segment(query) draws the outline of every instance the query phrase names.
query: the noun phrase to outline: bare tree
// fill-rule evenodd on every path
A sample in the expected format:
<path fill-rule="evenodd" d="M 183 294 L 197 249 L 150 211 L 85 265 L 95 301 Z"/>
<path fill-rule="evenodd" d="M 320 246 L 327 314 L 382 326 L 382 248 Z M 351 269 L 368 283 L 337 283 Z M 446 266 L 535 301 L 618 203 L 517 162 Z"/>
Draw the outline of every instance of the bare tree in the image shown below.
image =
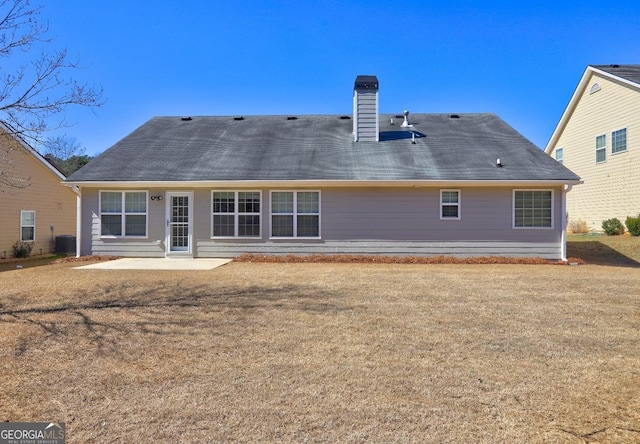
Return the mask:
<path fill-rule="evenodd" d="M 57 154 L 55 148 L 63 145 L 59 136 L 51 137 L 52 132 L 71 126 L 65 119 L 64 111 L 70 106 L 78 105 L 93 108 L 103 105 L 102 89 L 86 84 L 76 82 L 69 74 L 80 67 L 79 60 L 69 60 L 67 49 L 45 51 L 53 41 L 48 35 L 49 25 L 38 20 L 43 6 L 31 6 L 28 0 L 0 0 L 0 119 L 8 129 L 8 136 L 21 139 L 40 152 Z M 28 180 L 14 176 L 11 172 L 11 163 L 4 160 L 11 158 L 9 150 L 15 149 L 4 137 L 0 139 L 0 189 L 28 186 Z M 3 66 L 2 59 L 13 61 L 16 68 L 9 73 Z M 27 61 L 19 63 L 26 56 Z"/>

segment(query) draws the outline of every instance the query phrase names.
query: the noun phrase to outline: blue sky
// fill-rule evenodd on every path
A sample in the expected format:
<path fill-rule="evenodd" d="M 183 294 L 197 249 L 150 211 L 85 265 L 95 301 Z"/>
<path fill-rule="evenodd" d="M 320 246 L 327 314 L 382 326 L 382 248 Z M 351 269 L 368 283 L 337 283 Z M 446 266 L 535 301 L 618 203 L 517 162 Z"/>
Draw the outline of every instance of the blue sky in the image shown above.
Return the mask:
<path fill-rule="evenodd" d="M 640 64 L 640 1 L 549 1 L 527 2 L 503 1 L 305 1 L 255 0 L 178 2 L 157 0 L 113 1 L 61 0 L 44 4 L 41 18 L 48 21 L 55 47 L 66 47 L 70 55 L 79 57 L 84 68 L 73 73 L 77 80 L 104 87 L 105 106 L 94 111 L 80 108 L 68 110 L 68 120 L 77 124 L 65 131 L 95 156 L 156 115 L 351 114 L 353 81 L 358 74 L 375 74 L 380 81 L 380 105 L 382 113 L 421 112 L 493 112 L 543 149 L 588 64 Z"/>

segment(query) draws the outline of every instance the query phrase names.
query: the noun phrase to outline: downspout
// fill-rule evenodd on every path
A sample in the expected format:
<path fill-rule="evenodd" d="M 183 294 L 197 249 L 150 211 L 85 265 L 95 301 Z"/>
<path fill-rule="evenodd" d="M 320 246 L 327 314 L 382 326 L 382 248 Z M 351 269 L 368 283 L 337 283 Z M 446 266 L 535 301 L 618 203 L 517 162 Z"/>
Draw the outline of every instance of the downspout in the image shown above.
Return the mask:
<path fill-rule="evenodd" d="M 81 257 L 81 249 L 82 229 L 82 225 L 81 223 L 82 219 L 81 215 L 82 207 L 81 192 L 80 188 L 76 185 L 69 186 L 74 192 L 77 196 L 77 205 L 76 210 L 77 214 L 76 221 L 76 257 Z"/>
<path fill-rule="evenodd" d="M 561 261 L 567 262 L 566 246 L 567 238 L 567 229 L 566 206 L 566 197 L 567 193 L 571 191 L 573 186 L 572 184 L 567 184 L 567 188 L 563 188 L 562 197 L 562 201 L 561 205 L 562 209 L 562 222 L 561 245 Z"/>

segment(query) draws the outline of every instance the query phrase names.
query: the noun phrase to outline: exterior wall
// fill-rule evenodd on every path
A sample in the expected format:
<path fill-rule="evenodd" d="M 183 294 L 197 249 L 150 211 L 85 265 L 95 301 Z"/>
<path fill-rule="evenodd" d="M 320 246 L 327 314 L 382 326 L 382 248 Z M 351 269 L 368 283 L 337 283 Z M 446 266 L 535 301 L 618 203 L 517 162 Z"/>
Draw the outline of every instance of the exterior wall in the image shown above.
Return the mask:
<path fill-rule="evenodd" d="M 581 177 L 584 183 L 574 188 L 567 196 L 567 210 L 570 221 L 584 220 L 591 230 L 602 231 L 601 221 L 616 217 L 624 223 L 627 216 L 637 216 L 640 211 L 640 193 L 635 185 L 640 181 L 640 87 L 634 88 L 593 72 L 577 104 L 550 155 L 555 158 L 557 148 L 563 148 L 563 164 Z M 615 154 L 611 153 L 611 133 L 622 128 L 627 128 L 627 151 Z M 607 134 L 606 162 L 596 163 L 595 145 L 597 135 Z M 595 82 L 601 86 L 599 91 L 591 93 L 591 87 Z"/>
<path fill-rule="evenodd" d="M 193 257 L 234 257 L 244 253 L 269 254 L 307 254 L 316 253 L 337 254 L 431 255 L 482 256 L 494 255 L 558 259 L 562 257 L 562 187 L 552 188 L 554 197 L 553 218 L 553 229 L 513 229 L 513 188 L 457 188 L 460 192 L 460 220 L 440 220 L 440 188 L 413 188 L 340 188 L 310 189 L 320 192 L 320 239 L 270 239 L 270 189 L 262 189 L 261 212 L 262 234 L 260 238 L 211 238 L 212 213 L 211 188 L 186 190 L 194 192 L 193 241 Z M 108 239 L 100 237 L 99 205 L 99 189 L 83 189 L 83 237 L 82 254 L 105 254 L 123 256 L 164 257 L 166 229 L 165 202 L 148 201 L 148 236 L 143 239 Z M 162 195 L 167 191 L 179 190 L 149 189 L 149 195 Z M 240 187 L 226 191 L 243 191 Z"/>
<path fill-rule="evenodd" d="M 0 196 L 0 259 L 13 257 L 13 245 L 21 238 L 21 210 L 35 211 L 35 240 L 33 244 L 32 254 L 49 253 L 55 251 L 55 237 L 61 235 L 76 235 L 76 220 L 77 198 L 75 193 L 68 187 L 61 184 L 62 179 L 29 152 L 20 144 L 14 140 L 7 137 L 0 137 L 0 143 L 5 144 L 0 150 L 3 154 L 7 153 L 12 165 L 8 161 L 1 168 L 9 168 L 10 173 L 15 177 L 22 178 L 30 178 L 27 187 L 22 189 L 3 187 Z M 11 149 L 8 149 L 7 143 L 11 143 Z"/>

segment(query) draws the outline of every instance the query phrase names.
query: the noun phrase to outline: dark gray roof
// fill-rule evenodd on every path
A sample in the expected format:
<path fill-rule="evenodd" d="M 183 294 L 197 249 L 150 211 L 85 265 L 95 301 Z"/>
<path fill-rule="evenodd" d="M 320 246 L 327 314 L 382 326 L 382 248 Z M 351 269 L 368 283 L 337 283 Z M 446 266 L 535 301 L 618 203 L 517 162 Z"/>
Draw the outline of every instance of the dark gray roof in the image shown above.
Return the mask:
<path fill-rule="evenodd" d="M 590 65 L 594 68 L 598 69 L 627 80 L 631 81 L 640 85 L 640 65 L 618 65 L 612 64 L 610 65 Z"/>
<path fill-rule="evenodd" d="M 580 178 L 550 157 L 495 115 L 484 114 L 410 114 L 410 119 L 416 133 L 413 144 L 411 131 L 401 127 L 402 115 L 380 115 L 380 142 L 353 142 L 353 121 L 350 116 L 330 115 L 216 117 L 154 117 L 67 179 L 68 182 L 105 181 L 273 181 L 300 180 L 339 181 L 392 181 L 415 180 L 449 181 L 466 180 L 472 181 L 519 180 L 546 181 L 575 181 Z M 504 167 L 495 167 L 498 157 Z"/>

